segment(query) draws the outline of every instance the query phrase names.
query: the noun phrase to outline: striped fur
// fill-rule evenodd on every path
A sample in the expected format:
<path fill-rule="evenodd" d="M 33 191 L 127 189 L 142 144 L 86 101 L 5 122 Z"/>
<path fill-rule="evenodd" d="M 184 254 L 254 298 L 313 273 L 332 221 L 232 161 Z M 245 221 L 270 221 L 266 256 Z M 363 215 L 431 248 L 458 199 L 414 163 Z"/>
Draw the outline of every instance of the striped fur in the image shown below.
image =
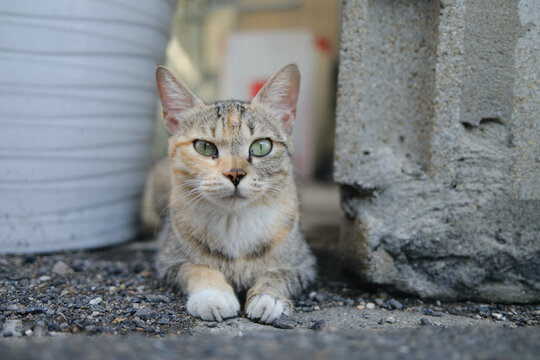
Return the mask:
<path fill-rule="evenodd" d="M 298 201 L 293 177 L 291 127 L 298 95 L 299 75 L 296 65 L 288 65 L 274 75 L 251 103 L 236 101 L 221 101 L 205 105 L 163 68 L 158 69 L 158 88 L 164 109 L 165 124 L 171 134 L 169 141 L 169 169 L 171 184 L 169 203 L 169 221 L 165 222 L 161 236 L 165 241 L 156 261 L 160 276 L 181 287 L 188 295 L 188 311 L 193 315 L 208 320 L 219 320 L 236 315 L 240 307 L 234 291 L 248 290 L 245 310 L 250 318 L 269 323 L 282 314 L 292 311 L 290 298 L 306 287 L 315 278 L 314 259 L 300 231 Z M 269 154 L 263 157 L 251 156 L 249 149 L 255 139 L 271 139 L 273 146 Z M 194 140 L 209 141 L 217 146 L 218 154 L 214 157 L 204 156 L 195 151 Z M 236 188 L 225 174 L 231 169 L 242 169 L 246 173 Z"/>

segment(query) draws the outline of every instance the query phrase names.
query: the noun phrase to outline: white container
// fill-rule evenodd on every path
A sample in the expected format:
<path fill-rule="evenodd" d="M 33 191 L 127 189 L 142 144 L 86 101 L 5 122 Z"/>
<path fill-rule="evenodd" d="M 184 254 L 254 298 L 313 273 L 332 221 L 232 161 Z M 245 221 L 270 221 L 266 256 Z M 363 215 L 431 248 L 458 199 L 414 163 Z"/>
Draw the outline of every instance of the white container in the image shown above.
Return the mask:
<path fill-rule="evenodd" d="M 176 0 L 118 0 L 109 2 L 90 0 L 18 0 L 0 1 L 0 253 L 46 252 L 105 246 L 129 240 L 137 233 L 140 199 L 149 158 L 157 97 L 154 84 L 155 66 L 162 63 L 169 34 L 170 21 Z"/>

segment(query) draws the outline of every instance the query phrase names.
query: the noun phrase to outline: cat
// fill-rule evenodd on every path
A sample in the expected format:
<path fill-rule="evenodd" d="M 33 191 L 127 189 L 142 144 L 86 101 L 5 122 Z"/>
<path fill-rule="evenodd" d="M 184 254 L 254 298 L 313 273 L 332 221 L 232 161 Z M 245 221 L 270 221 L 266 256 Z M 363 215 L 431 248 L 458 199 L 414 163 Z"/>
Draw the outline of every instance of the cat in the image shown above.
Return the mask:
<path fill-rule="evenodd" d="M 245 312 L 248 318 L 264 323 L 271 323 L 283 314 L 290 315 L 293 309 L 291 298 L 307 287 L 315 279 L 315 260 L 301 233 L 299 218 L 299 206 L 293 174 L 292 157 L 293 146 L 291 134 L 299 92 L 300 74 L 296 64 L 289 64 L 273 75 L 250 103 L 230 100 L 205 104 L 164 67 L 158 67 L 156 74 L 157 87 L 163 108 L 165 126 L 170 134 L 168 147 L 170 180 L 169 216 L 162 230 L 163 244 L 157 256 L 157 267 L 160 277 L 174 285 L 179 285 L 188 296 L 187 313 L 205 320 L 218 321 L 238 315 L 241 306 L 235 292 L 246 291 Z"/>

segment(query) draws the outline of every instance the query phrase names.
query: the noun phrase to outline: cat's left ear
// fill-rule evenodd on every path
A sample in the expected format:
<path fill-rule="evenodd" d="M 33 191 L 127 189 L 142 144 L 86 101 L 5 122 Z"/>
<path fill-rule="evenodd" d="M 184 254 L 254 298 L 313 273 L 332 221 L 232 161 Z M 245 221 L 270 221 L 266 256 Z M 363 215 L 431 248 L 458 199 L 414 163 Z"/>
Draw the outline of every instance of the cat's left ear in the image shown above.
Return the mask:
<path fill-rule="evenodd" d="M 178 131 L 180 122 L 182 122 L 193 109 L 204 105 L 204 103 L 198 98 L 184 85 L 179 81 L 163 66 L 159 66 L 156 71 L 156 82 L 159 95 L 163 108 L 165 125 L 170 134 L 174 134 Z"/>
<path fill-rule="evenodd" d="M 288 64 L 281 69 L 272 76 L 258 93 L 252 101 L 252 104 L 261 104 L 266 106 L 276 113 L 280 120 L 285 131 L 290 133 L 292 129 L 292 125 L 296 115 L 296 109 L 300 86 L 300 73 L 296 64 Z"/>

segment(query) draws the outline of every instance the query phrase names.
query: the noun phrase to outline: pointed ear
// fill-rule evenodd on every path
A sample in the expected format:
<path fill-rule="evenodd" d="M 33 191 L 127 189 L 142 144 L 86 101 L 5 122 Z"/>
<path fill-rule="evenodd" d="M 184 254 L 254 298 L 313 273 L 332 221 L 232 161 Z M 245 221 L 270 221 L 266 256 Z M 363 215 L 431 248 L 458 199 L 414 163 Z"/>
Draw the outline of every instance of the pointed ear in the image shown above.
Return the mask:
<path fill-rule="evenodd" d="M 205 104 L 199 99 L 179 81 L 163 66 L 159 66 L 156 71 L 156 79 L 157 87 L 162 106 L 165 125 L 170 134 L 174 134 L 179 128 L 179 124 L 185 119 L 187 114 L 193 109 Z"/>
<path fill-rule="evenodd" d="M 300 82 L 300 73 L 296 64 L 289 64 L 282 68 L 269 79 L 261 90 L 260 90 L 252 101 L 252 104 L 261 104 L 266 106 L 273 110 L 280 119 L 283 127 L 286 132 L 291 133 L 293 121 L 296 115 L 296 107 L 299 94 Z"/>

